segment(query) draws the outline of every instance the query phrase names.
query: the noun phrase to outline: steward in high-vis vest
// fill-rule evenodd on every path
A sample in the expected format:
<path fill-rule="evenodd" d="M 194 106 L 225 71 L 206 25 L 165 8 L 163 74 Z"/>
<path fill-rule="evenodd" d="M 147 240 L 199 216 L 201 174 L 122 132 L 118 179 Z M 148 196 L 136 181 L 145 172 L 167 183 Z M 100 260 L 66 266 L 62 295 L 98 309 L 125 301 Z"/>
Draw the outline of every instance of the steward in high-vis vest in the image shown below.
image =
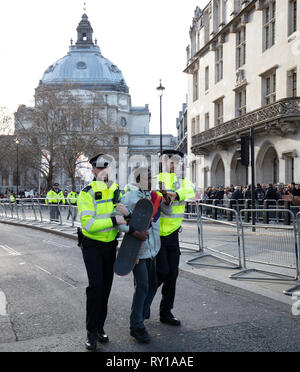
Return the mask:
<path fill-rule="evenodd" d="M 178 179 L 175 173 L 175 169 L 173 157 L 183 158 L 183 153 L 173 150 L 163 151 L 163 155 L 167 158 L 170 163 L 170 172 L 160 173 L 157 178 L 157 186 L 165 200 L 172 206 L 172 215 L 165 215 L 162 211 L 160 226 L 161 248 L 157 256 L 157 265 L 158 287 L 162 284 L 162 299 L 160 305 L 160 321 L 169 325 L 178 326 L 181 324 L 179 320 L 175 318 L 171 311 L 173 309 L 176 289 L 176 283 L 179 271 L 180 250 L 179 243 L 179 231 L 184 217 L 186 200 L 195 198 L 195 189 L 193 184 L 186 178 Z"/>
<path fill-rule="evenodd" d="M 59 204 L 65 204 L 65 200 L 63 192 L 59 188 L 59 184 L 55 182 L 52 189 L 47 193 L 45 203 L 47 205 L 49 205 L 50 209 L 50 220 L 53 221 L 58 221 L 60 212 L 59 211 Z"/>
<path fill-rule="evenodd" d="M 10 203 L 15 203 L 15 198 L 13 194 L 11 194 L 9 199 Z"/>
<path fill-rule="evenodd" d="M 104 325 L 107 314 L 107 305 L 112 285 L 114 272 L 113 268 L 116 256 L 118 225 L 126 224 L 124 217 L 119 215 L 113 216 L 113 213 L 119 202 L 120 196 L 119 188 L 117 184 L 109 181 L 110 161 L 104 154 L 100 154 L 91 159 L 90 163 L 93 167 L 92 171 L 95 178 L 89 185 L 82 190 L 77 200 L 78 210 L 81 222 L 82 228 L 78 230 L 78 238 L 87 272 L 89 283 L 86 292 L 87 299 L 86 306 L 86 324 L 87 332 L 86 349 L 95 351 L 97 347 L 97 341 L 104 343 L 110 341 L 104 331 Z"/>

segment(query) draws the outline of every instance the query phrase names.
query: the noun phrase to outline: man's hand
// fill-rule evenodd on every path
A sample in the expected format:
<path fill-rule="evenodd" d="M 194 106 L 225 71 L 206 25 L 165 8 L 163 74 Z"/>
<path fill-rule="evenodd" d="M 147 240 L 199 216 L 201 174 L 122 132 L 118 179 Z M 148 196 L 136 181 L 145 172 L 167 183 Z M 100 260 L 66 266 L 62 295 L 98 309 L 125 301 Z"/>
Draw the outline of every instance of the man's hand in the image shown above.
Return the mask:
<path fill-rule="evenodd" d="M 126 223 L 126 222 L 123 216 L 118 216 L 118 215 L 114 218 L 116 218 L 117 225 L 127 224 Z"/>
<path fill-rule="evenodd" d="M 177 193 L 175 192 L 169 192 L 168 195 L 170 198 L 172 202 L 177 198 Z"/>
<path fill-rule="evenodd" d="M 167 205 L 172 205 L 172 204 L 177 197 L 177 193 L 175 192 L 170 192 L 168 193 L 163 193 L 163 203 Z"/>
<path fill-rule="evenodd" d="M 127 217 L 129 215 L 129 211 L 128 210 L 123 204 L 119 203 L 117 206 L 117 211 L 121 213 L 123 216 Z"/>
<path fill-rule="evenodd" d="M 283 194 L 282 199 L 289 202 L 293 202 L 293 195 L 289 193 L 288 195 L 284 195 Z"/>
<path fill-rule="evenodd" d="M 149 235 L 149 232 L 147 231 L 138 232 L 140 231 L 135 231 L 132 233 L 132 237 L 133 236 L 139 240 L 144 242 L 145 241 L 146 241 Z"/>

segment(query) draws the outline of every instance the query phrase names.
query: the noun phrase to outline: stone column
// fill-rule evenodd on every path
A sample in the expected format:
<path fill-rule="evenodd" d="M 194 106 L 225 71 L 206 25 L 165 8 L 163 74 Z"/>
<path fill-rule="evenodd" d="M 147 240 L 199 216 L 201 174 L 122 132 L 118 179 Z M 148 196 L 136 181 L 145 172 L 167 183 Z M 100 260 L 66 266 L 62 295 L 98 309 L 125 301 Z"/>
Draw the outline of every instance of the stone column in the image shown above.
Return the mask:
<path fill-rule="evenodd" d="M 294 181 L 297 183 L 300 183 L 300 157 L 295 157 L 294 160 L 294 179 L 295 177 Z"/>
<path fill-rule="evenodd" d="M 120 189 L 124 189 L 124 188 L 128 182 L 128 147 L 126 146 L 121 146 L 123 147 L 119 147 L 119 185 Z"/>

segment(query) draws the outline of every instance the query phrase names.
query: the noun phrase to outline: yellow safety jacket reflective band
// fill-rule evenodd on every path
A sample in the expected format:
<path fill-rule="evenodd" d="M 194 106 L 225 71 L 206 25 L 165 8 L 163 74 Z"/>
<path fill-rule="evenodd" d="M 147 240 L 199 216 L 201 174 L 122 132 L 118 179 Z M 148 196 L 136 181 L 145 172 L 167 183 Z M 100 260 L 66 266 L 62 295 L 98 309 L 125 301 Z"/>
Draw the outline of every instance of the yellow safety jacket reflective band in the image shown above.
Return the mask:
<path fill-rule="evenodd" d="M 77 198 L 78 196 L 76 192 L 70 192 L 67 197 L 67 198 L 70 203 L 70 204 L 75 205 L 77 204 Z"/>
<path fill-rule="evenodd" d="M 93 240 L 105 242 L 110 242 L 116 239 L 118 232 L 117 226 L 114 226 L 111 218 L 115 208 L 114 201 L 114 197 L 115 193 L 118 189 L 118 185 L 114 183 L 109 189 L 103 181 L 94 181 L 81 191 L 81 192 L 77 200 L 78 211 L 81 222 L 83 235 Z"/>
<path fill-rule="evenodd" d="M 157 178 L 157 187 L 159 190 L 159 182 L 162 182 L 167 192 L 175 192 L 179 195 L 179 200 L 174 201 L 172 205 L 172 216 L 167 216 L 163 213 L 161 213 L 160 232 L 160 236 L 168 236 L 180 228 L 182 221 L 184 217 L 186 200 L 193 199 L 195 198 L 195 189 L 193 184 L 187 179 L 178 180 L 175 173 L 160 173 Z"/>
<path fill-rule="evenodd" d="M 57 194 L 54 190 L 50 190 L 47 194 L 45 203 L 48 204 L 56 204 L 61 203 L 65 204 L 65 199 L 62 191 L 61 191 L 58 193 Z"/>

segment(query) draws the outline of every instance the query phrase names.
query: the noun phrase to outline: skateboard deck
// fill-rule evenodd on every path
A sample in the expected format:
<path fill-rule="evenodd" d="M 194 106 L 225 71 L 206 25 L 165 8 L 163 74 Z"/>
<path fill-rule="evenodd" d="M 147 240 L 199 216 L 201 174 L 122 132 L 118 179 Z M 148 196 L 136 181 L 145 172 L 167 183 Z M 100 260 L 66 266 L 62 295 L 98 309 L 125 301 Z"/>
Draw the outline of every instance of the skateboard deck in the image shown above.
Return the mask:
<path fill-rule="evenodd" d="M 136 263 L 137 257 L 143 242 L 129 234 L 125 234 L 118 253 L 114 266 L 114 270 L 117 275 L 122 276 L 128 275 L 133 269 Z M 137 231 L 144 231 L 148 229 L 153 213 L 153 205 L 151 201 L 147 199 L 140 199 L 137 203 L 134 209 L 129 225 L 133 227 Z"/>

